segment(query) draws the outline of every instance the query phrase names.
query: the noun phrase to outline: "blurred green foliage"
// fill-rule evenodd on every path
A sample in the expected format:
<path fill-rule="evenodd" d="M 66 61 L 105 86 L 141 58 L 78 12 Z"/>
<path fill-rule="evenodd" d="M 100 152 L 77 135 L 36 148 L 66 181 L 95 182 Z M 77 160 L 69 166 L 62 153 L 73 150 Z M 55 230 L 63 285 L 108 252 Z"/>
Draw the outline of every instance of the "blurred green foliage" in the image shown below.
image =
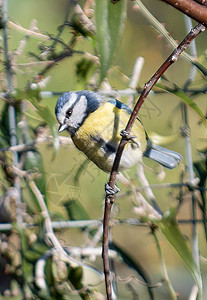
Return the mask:
<path fill-rule="evenodd" d="M 113 90 L 128 88 L 136 56 L 144 56 L 145 62 L 138 88 L 138 92 L 170 53 L 168 45 L 139 12 L 133 3 L 127 3 L 127 12 L 125 0 L 115 4 L 105 1 L 96 1 L 96 7 L 87 9 L 86 1 L 81 1 L 81 6 L 85 8 L 89 22 L 96 23 L 96 32 L 85 24 L 81 14 L 77 14 L 72 3 L 65 0 L 60 2 L 52 0 L 38 1 L 21 0 L 17 6 L 16 0 L 9 0 L 8 5 L 9 20 L 20 25 L 19 31 L 9 23 L 9 51 L 19 50 L 18 54 L 10 52 L 14 57 L 13 75 L 15 88 L 9 99 L 1 100 L 0 139 L 0 147 L 4 148 L 10 145 L 8 121 L 8 101 L 11 100 L 16 110 L 16 116 L 18 143 L 32 144 L 37 137 L 45 138 L 45 143 L 39 144 L 32 149 L 18 152 L 20 167 L 28 174 L 21 181 L 24 221 L 31 225 L 35 223 L 37 227 L 25 229 L 17 225 L 13 233 L 2 233 L 0 250 L 3 256 L 3 263 L 11 267 L 10 275 L 15 279 L 23 294 L 32 299 L 77 299 L 96 299 L 105 292 L 103 286 L 89 287 L 83 281 L 83 266 L 74 267 L 59 259 L 45 240 L 44 221 L 39 203 L 29 184 L 30 180 L 34 180 L 48 206 L 50 214 L 55 221 L 101 219 L 103 214 L 102 201 L 104 194 L 104 184 L 109 177 L 88 161 L 72 144 L 60 148 L 54 111 L 57 95 L 65 91 L 80 89 L 96 89 L 108 73 L 107 78 Z M 187 91 L 183 88 L 192 66 L 181 57 L 176 64 L 169 69 L 142 107 L 139 115 L 147 130 L 168 137 L 174 134 L 179 137 L 169 143 L 168 147 L 177 151 L 184 155 L 184 143 L 181 135 L 183 124 L 180 108 L 181 101 L 185 102 L 188 106 L 193 158 L 196 175 L 200 178 L 199 188 L 206 188 L 206 129 L 202 121 L 206 112 L 206 78 L 199 72 Z M 133 274 L 148 283 L 161 281 L 160 264 L 151 231 L 152 220 L 146 218 L 147 227 L 125 226 L 121 224 L 112 228 L 113 239 L 112 247 L 118 254 L 119 258 L 114 260 L 118 276 L 123 278 Z M 180 261 L 181 257 L 200 285 L 200 274 L 195 265 L 190 248 L 186 246 L 184 235 L 190 239 L 191 226 L 178 226 L 173 213 L 170 218 L 166 218 L 156 224 L 164 234 L 159 236 L 164 252 L 166 263 L 175 290 L 181 295 L 179 299 L 186 299 L 192 285 L 192 279 Z M 189 188 L 185 187 L 180 189 L 158 189 L 153 192 L 163 211 L 177 207 L 182 198 L 183 202 L 177 213 L 179 219 L 189 218 L 191 205 Z M 185 35 L 183 16 L 159 1 L 147 1 L 144 2 L 149 9 L 166 27 L 175 39 L 181 40 Z M 118 299 L 134 299 L 139 296 L 143 299 L 166 299 L 170 295 L 165 285 L 152 291 L 133 281 L 118 284 Z M 147 166 L 146 175 L 150 183 L 176 183 L 187 179 L 184 162 L 174 171 L 165 171 L 154 163 L 143 159 Z M 127 185 L 119 183 L 122 193 L 117 197 L 113 213 L 114 219 L 140 219 L 133 208 L 138 205 L 135 196 Z M 75 231 L 71 229 L 63 230 L 58 229 L 56 233 L 64 246 L 84 246 L 91 243 L 99 230 L 85 227 Z M 3 151 L 0 156 L 2 168 L 1 173 L 2 195 L 14 183 L 16 174 L 11 173 L 12 160 L 10 151 Z M 197 216 L 202 217 L 206 237 L 206 190 L 196 190 L 200 210 Z M 206 69 L 206 32 L 196 39 L 199 61 Z M 202 256 L 206 257 L 206 241 L 203 237 L 202 228 L 199 224 L 199 249 Z M 22 30 L 21 26 L 25 28 L 35 27 L 48 38 L 38 38 Z M 6 92 L 5 68 L 3 55 L 1 61 L 1 80 L 2 92 Z M 37 281 L 36 274 L 38 262 L 42 262 L 43 288 Z M 135 167 L 128 171 L 130 181 L 139 186 Z M 55 94 L 46 98 L 41 97 L 40 91 L 51 91 Z M 47 136 L 52 135 L 52 143 L 48 143 Z M 74 289 L 81 289 L 80 293 L 74 295 Z M 11 251 L 14 244 L 15 254 Z M 4 266 L 2 274 L 7 271 Z M 16 252 L 19 258 L 15 260 Z M 175 255 L 174 248 L 179 255 Z M 17 235 L 21 241 L 20 245 Z"/>

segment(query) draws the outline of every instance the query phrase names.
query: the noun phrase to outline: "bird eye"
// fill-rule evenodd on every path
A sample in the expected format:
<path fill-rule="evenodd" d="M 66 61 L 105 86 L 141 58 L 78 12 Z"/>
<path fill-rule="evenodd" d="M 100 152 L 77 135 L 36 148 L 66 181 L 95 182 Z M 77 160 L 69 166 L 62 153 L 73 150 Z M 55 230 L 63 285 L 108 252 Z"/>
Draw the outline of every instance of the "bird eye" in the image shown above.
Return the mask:
<path fill-rule="evenodd" d="M 72 109 L 68 109 L 65 114 L 66 117 L 69 118 L 70 118 L 70 117 L 72 113 Z"/>

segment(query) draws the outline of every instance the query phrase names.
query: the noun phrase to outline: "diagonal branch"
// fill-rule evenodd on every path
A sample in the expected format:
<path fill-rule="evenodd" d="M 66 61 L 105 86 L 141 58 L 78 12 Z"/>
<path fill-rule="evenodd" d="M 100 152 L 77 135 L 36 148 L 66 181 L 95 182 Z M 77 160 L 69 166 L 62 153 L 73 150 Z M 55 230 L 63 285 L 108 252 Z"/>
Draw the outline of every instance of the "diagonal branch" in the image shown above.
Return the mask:
<path fill-rule="evenodd" d="M 157 71 L 146 84 L 137 102 L 131 115 L 119 145 L 117 151 L 113 166 L 110 175 L 109 181 L 109 185 L 113 190 L 115 187 L 115 183 L 123 150 L 129 139 L 131 130 L 140 109 L 145 100 L 152 88 L 167 69 L 175 62 L 181 54 L 191 43 L 198 34 L 205 30 L 205 27 L 201 24 L 197 24 L 190 32 L 172 53 L 161 66 Z M 109 260 L 108 256 L 109 242 L 109 224 L 111 209 L 113 205 L 115 198 L 114 194 L 110 194 L 105 196 L 105 206 L 103 228 L 103 254 L 102 252 L 104 266 L 105 280 L 106 287 L 107 299 L 112 299 L 112 291 Z"/>
<path fill-rule="evenodd" d="M 200 33 L 205 30 L 205 27 L 201 24 L 199 24 L 193 28 L 190 32 L 178 46 L 166 60 L 151 78 L 145 85 L 145 86 L 142 92 L 138 101 L 137 102 L 126 127 L 125 132 L 129 135 L 131 131 L 133 125 L 137 117 L 139 111 L 146 98 L 153 87 L 159 79 L 164 73 L 173 63 L 177 61 L 178 58 L 181 54 L 191 43 L 196 36 Z M 127 136 L 123 136 L 119 145 L 115 159 L 110 176 L 109 183 L 109 184 L 113 189 L 115 185 L 116 176 L 118 171 L 119 165 L 124 148 L 128 140 L 129 139 L 125 137 Z"/>

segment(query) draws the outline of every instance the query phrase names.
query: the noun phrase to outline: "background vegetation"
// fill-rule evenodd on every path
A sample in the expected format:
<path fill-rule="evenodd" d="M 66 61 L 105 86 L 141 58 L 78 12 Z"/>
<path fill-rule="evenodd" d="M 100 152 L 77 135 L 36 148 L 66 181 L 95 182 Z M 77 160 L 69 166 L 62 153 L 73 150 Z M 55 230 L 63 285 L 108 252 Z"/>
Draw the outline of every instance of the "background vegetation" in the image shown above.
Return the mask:
<path fill-rule="evenodd" d="M 113 52 L 104 70 L 103 39 L 95 25 L 103 26 L 101 19 L 95 22 L 94 1 L 79 1 L 80 7 L 76 2 L 47 0 L 43 1 L 22 1 L 9 0 L 8 5 L 8 15 L 7 34 L 2 23 L 1 55 L 1 104 L 0 136 L 1 184 L 2 192 L 0 206 L 1 237 L 0 250 L 0 289 L 2 297 L 10 296 L 16 299 L 103 299 L 105 291 L 102 273 L 101 248 L 104 186 L 109 177 L 84 157 L 72 144 L 69 137 L 58 137 L 54 109 L 58 96 L 64 91 L 87 89 L 100 89 L 117 97 L 127 103 L 134 102 L 146 82 L 172 51 L 171 45 L 144 15 L 136 0 L 127 4 L 127 17 L 112 21 L 112 27 L 117 27 L 117 42 L 112 43 Z M 145 175 L 152 188 L 156 200 L 164 214 L 163 220 L 159 221 L 153 208 L 146 206 L 151 199 L 144 189 L 136 166 L 127 172 L 118 184 L 122 191 L 117 197 L 112 215 L 111 262 L 117 277 L 114 299 L 177 299 L 186 299 L 190 296 L 205 295 L 205 284 L 201 287 L 201 280 L 206 281 L 206 179 L 207 175 L 206 142 L 206 128 L 203 121 L 206 110 L 206 31 L 196 38 L 197 59 L 202 66 L 202 72 L 198 70 L 189 85 L 185 85 L 192 71 L 192 62 L 182 57 L 172 66 L 151 93 L 142 107 L 139 115 L 148 133 L 156 142 L 182 154 L 184 158 L 181 164 L 174 170 L 167 170 L 144 158 Z M 159 1 L 143 1 L 149 10 L 166 29 L 175 40 L 181 41 L 190 29 L 185 23 L 183 14 Z M 145 59 L 139 82 L 127 93 L 136 59 L 141 56 Z M 190 141 L 194 166 L 193 179 L 189 174 L 188 159 L 186 164 L 186 145 L 188 124 L 190 129 Z M 21 146 L 12 148 L 11 131 L 11 107 L 15 110 L 16 144 Z M 8 38 L 9 53 L 5 48 L 5 38 Z M 106 79 L 99 86 L 100 74 L 103 80 L 108 70 Z M 119 2 L 112 9 L 118 9 Z M 120 23 L 124 25 L 122 34 Z"/>

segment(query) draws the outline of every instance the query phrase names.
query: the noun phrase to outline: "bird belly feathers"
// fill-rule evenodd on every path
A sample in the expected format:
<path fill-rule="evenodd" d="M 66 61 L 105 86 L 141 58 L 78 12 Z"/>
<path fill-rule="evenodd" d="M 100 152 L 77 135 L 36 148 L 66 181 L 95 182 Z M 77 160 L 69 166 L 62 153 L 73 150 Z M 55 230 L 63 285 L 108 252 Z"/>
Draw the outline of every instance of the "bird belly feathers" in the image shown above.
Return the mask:
<path fill-rule="evenodd" d="M 101 169 L 106 172 L 110 172 L 114 161 L 118 145 L 121 139 L 120 132 L 125 128 L 130 116 L 126 111 L 115 106 L 111 103 L 107 102 L 87 117 L 81 127 L 76 132 L 72 138 L 75 145 L 80 150 Z M 147 146 L 146 135 L 142 125 L 139 120 L 136 120 L 131 133 L 134 138 L 128 142 L 124 149 L 120 164 L 120 169 L 130 168 L 132 166 L 137 162 L 141 160 L 143 152 L 145 151 Z"/>

